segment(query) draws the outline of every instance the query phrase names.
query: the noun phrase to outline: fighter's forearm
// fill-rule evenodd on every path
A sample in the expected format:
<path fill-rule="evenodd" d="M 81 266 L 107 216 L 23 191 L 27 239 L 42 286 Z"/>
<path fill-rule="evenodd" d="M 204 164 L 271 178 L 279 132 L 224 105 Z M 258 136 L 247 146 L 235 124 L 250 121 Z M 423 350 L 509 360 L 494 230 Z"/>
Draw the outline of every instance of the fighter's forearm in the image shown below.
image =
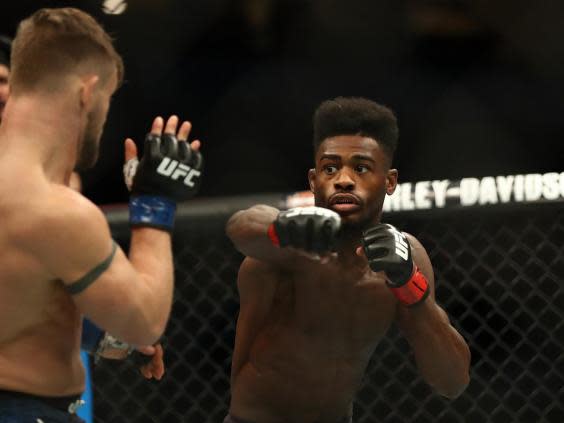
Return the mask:
<path fill-rule="evenodd" d="M 147 227 L 132 229 L 129 257 L 130 261 L 140 276 L 138 292 L 143 311 L 143 318 L 150 324 L 147 326 L 141 325 L 141 327 L 150 327 L 156 340 L 160 337 L 165 328 L 172 304 L 173 284 L 173 260 L 171 246 L 171 237 L 167 232 Z"/>
<path fill-rule="evenodd" d="M 263 260 L 272 259 L 281 254 L 280 248 L 274 246 L 268 235 L 268 228 L 276 218 L 279 212 L 276 208 L 264 205 L 257 205 L 245 210 L 240 211 L 234 214 L 229 220 L 226 226 L 226 233 L 239 251 L 247 256 Z"/>
<path fill-rule="evenodd" d="M 398 321 L 401 329 L 413 349 L 417 365 L 423 378 L 443 396 L 453 398 L 459 396 L 464 390 L 469 382 L 470 351 L 464 339 L 454 328 L 450 323 L 446 314 L 431 298 L 421 304 L 412 308 L 402 307 Z"/>

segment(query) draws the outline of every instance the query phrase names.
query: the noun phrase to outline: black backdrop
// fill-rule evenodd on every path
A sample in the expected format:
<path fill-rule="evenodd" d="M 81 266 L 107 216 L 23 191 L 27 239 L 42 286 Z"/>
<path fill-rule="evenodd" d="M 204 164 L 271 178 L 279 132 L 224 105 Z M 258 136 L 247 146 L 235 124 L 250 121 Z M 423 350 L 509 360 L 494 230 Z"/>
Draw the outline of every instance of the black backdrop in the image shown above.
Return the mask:
<path fill-rule="evenodd" d="M 12 34 L 18 21 L 40 6 L 58 6 L 72 4 L 94 14 L 114 36 L 126 63 L 126 83 L 115 96 L 102 145 L 102 157 L 96 168 L 84 174 L 85 194 L 98 203 L 123 202 L 127 197 L 120 178 L 123 138 L 130 135 L 140 142 L 154 115 L 176 113 L 193 121 L 195 135 L 203 139 L 207 164 L 202 196 L 300 190 L 306 187 L 306 172 L 311 163 L 311 114 L 320 101 L 340 95 L 360 95 L 385 103 L 397 112 L 400 124 L 400 145 L 396 160 L 402 181 L 552 171 L 561 171 L 564 149 L 560 146 L 563 129 L 564 47 L 561 20 L 564 16 L 564 2 L 429 0 L 164 0 L 114 0 L 127 6 L 122 15 L 108 15 L 101 10 L 105 0 L 52 1 L 2 1 L 0 32 Z"/>

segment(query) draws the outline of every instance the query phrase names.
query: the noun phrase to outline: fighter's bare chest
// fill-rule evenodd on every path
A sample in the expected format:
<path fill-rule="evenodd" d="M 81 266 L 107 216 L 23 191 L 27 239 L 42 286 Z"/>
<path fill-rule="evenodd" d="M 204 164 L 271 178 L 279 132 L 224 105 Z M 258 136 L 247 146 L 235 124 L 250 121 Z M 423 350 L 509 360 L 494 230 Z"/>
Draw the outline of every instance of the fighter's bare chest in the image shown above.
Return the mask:
<path fill-rule="evenodd" d="M 328 337 L 348 337 L 363 340 L 378 337 L 386 331 L 394 317 L 395 309 L 395 299 L 386 285 L 382 275 L 374 273 L 367 269 L 353 269 L 341 267 L 337 265 L 306 268 L 288 276 L 280 281 L 276 299 L 285 312 L 287 321 L 303 332 Z"/>
<path fill-rule="evenodd" d="M 389 292 L 382 273 L 376 273 L 367 268 L 352 268 L 340 266 L 335 263 L 308 268 L 301 272 L 296 272 L 290 275 L 289 282 L 294 285 L 295 294 L 302 298 L 306 299 L 312 296 L 320 300 L 335 301 L 352 305 L 361 306 L 365 304 L 369 307 L 386 300 Z"/>

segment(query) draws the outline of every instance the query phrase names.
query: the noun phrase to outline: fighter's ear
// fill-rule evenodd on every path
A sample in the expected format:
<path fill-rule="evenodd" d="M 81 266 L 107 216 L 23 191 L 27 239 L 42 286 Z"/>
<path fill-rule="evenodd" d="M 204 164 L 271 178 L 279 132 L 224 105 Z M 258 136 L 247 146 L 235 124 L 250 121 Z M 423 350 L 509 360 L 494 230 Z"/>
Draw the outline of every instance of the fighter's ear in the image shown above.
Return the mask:
<path fill-rule="evenodd" d="M 94 96 L 95 91 L 99 83 L 99 75 L 87 75 L 82 78 L 80 92 L 80 97 L 81 105 L 85 106 L 89 104 Z"/>
<path fill-rule="evenodd" d="M 316 170 L 313 168 L 308 170 L 308 179 L 311 192 L 315 192 L 315 186 Z"/>
<path fill-rule="evenodd" d="M 398 173 L 397 169 L 389 169 L 386 178 L 386 193 L 391 196 L 394 192 L 396 188 L 398 179 Z"/>

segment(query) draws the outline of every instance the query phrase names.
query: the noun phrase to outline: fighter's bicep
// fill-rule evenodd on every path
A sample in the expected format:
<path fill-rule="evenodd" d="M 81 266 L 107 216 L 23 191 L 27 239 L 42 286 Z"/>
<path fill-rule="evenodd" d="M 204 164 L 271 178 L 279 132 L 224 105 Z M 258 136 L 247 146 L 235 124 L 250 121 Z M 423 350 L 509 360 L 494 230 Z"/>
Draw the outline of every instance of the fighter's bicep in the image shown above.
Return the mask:
<path fill-rule="evenodd" d="M 126 281 L 135 277 L 135 271 L 117 244 L 113 241 L 107 221 L 101 210 L 85 199 L 77 198 L 67 209 L 44 215 L 40 221 L 41 233 L 33 242 L 29 242 L 30 248 L 43 265 L 52 279 L 60 280 L 73 298 L 90 298 L 88 294 L 96 286 L 98 291 L 102 284 L 109 296 L 115 290 L 125 286 Z"/>
<path fill-rule="evenodd" d="M 66 289 L 69 294 L 74 295 L 80 294 L 84 291 L 102 275 L 111 266 L 118 247 L 116 241 L 112 242 L 112 247 L 111 251 L 107 257 L 95 266 L 83 276 L 77 280 L 66 284 Z"/>
<path fill-rule="evenodd" d="M 91 281 L 89 285 L 78 292 L 72 293 L 72 298 L 82 313 L 90 318 L 103 328 L 107 328 L 113 325 L 116 316 L 126 317 L 129 309 L 136 308 L 137 295 L 145 286 L 139 281 L 140 275 L 133 267 L 120 247 L 114 244 L 115 251 L 107 268 L 102 272 L 96 275 L 96 279 Z M 75 285 L 70 284 L 65 287 L 69 290 Z"/>
<path fill-rule="evenodd" d="M 28 231 L 22 231 L 19 240 L 23 248 L 34 256 L 42 265 L 51 278 L 60 280 L 67 284 L 77 281 L 108 257 L 113 247 L 109 227 L 104 215 L 96 206 L 85 201 L 71 202 L 57 208 L 46 206 L 47 210 L 32 219 Z"/>

